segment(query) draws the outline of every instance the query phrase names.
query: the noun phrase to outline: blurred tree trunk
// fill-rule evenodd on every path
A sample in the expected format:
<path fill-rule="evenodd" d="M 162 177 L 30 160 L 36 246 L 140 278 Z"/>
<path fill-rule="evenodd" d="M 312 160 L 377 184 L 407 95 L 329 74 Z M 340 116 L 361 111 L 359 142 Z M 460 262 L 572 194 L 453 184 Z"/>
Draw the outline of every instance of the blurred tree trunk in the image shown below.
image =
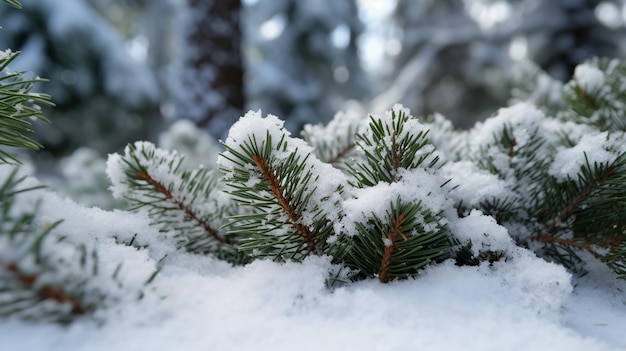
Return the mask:
<path fill-rule="evenodd" d="M 242 115 L 244 104 L 243 65 L 241 48 L 242 34 L 240 21 L 242 5 L 240 0 L 189 0 L 185 23 L 185 40 L 184 57 L 182 73 L 182 85 L 177 94 L 177 113 L 179 118 L 186 118 L 194 120 L 196 124 L 218 137 L 223 137 L 230 125 Z"/>

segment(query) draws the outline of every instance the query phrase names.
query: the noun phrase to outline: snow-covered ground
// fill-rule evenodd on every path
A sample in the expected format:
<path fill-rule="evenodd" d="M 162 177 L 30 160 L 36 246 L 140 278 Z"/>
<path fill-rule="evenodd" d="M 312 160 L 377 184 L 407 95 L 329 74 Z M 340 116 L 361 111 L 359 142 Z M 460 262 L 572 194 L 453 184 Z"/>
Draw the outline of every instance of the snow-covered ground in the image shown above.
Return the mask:
<path fill-rule="evenodd" d="M 258 261 L 244 267 L 231 268 L 224 263 L 210 258 L 183 254 L 166 267 L 154 284 L 158 294 L 150 295 L 138 302 L 128 302 L 96 314 L 98 321 L 82 320 L 68 326 L 49 324 L 34 324 L 17 320 L 0 321 L 0 349 L 5 350 L 277 350 L 459 350 L 618 350 L 626 348 L 626 309 L 624 304 L 623 285 L 614 285 L 609 276 L 581 281 L 574 289 L 556 284 L 564 275 L 559 267 L 552 267 L 532 258 L 477 267 L 458 267 L 449 262 L 428 268 L 418 279 L 381 284 L 374 280 L 358 282 L 330 291 L 324 285 L 328 264 L 323 258 L 310 258 L 302 264 Z"/>

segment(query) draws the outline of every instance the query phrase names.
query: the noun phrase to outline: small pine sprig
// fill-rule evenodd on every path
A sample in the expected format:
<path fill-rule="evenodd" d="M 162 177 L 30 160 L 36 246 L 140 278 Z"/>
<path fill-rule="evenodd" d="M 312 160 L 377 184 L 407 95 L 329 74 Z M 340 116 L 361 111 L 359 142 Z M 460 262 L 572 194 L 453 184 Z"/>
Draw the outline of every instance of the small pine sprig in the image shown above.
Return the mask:
<path fill-rule="evenodd" d="M 528 211 L 536 207 L 538 201 L 542 199 L 542 193 L 544 189 L 540 186 L 547 178 L 548 169 L 556 151 L 555 146 L 556 138 L 550 136 L 550 132 L 543 127 L 546 116 L 533 106 L 524 103 L 500 110 L 498 114 L 479 126 L 476 134 L 468 134 L 467 138 L 474 139 L 467 151 L 466 157 L 476 163 L 478 167 L 495 175 L 507 184 L 507 194 L 503 197 L 485 200 L 481 205 L 481 209 L 485 210 L 488 214 L 496 216 L 501 223 L 512 217 L 518 217 L 522 218 L 528 215 Z M 491 139 L 481 139 L 476 135 L 491 136 Z"/>
<path fill-rule="evenodd" d="M 0 185 L 0 317 L 16 317 L 32 320 L 50 320 L 60 322 L 69 322 L 79 316 L 89 313 L 104 303 L 107 298 L 107 294 L 89 283 L 98 273 L 98 258 L 95 252 L 87 249 L 84 245 L 76 245 L 65 242 L 64 237 L 57 232 L 56 228 L 61 222 L 42 223 L 39 218 L 39 202 L 18 206 L 20 197 L 43 187 L 26 184 L 26 177 L 18 174 L 18 168 L 13 168 Z"/>
<path fill-rule="evenodd" d="M 397 105 L 383 117 L 372 117 L 368 128 L 357 135 L 357 144 L 363 155 L 362 162 L 348 165 L 355 187 L 354 198 L 345 201 L 340 238 L 335 246 L 335 253 L 345 265 L 358 271 L 365 276 L 377 276 L 382 283 L 393 279 L 415 276 L 420 269 L 431 262 L 445 259 L 450 254 L 450 244 L 445 223 L 446 219 L 441 215 L 446 202 L 442 194 L 433 194 L 432 190 L 444 186 L 446 181 L 433 174 L 437 168 L 438 156 L 433 145 L 428 142 L 428 130 L 401 106 Z M 381 203 L 377 207 L 372 202 Z"/>
<path fill-rule="evenodd" d="M 31 79 L 24 78 L 24 72 L 10 72 L 8 66 L 20 53 L 9 50 L 0 52 L 0 146 L 24 148 L 37 150 L 43 146 L 23 133 L 31 133 L 32 119 L 48 122 L 40 110 L 40 105 L 53 105 L 48 95 L 44 94 L 31 92 L 34 84 L 47 81 L 39 78 Z M 19 161 L 7 151 L 0 149 L 0 163 L 19 163 Z M 19 3 L 11 0 L 8 4 L 19 7 Z"/>
<path fill-rule="evenodd" d="M 310 254 L 321 255 L 327 253 L 329 246 L 327 241 L 333 233 L 333 221 L 339 217 L 337 207 L 341 198 L 344 174 L 315 158 L 310 147 L 301 140 L 290 137 L 288 132 L 282 127 L 284 122 L 271 115 L 263 118 L 260 112 L 251 111 L 233 125 L 224 144 L 226 150 L 217 161 L 228 185 L 231 196 L 245 209 L 246 213 L 232 217 L 230 234 L 241 238 L 239 249 L 254 257 L 269 257 L 275 260 L 289 260 L 300 261 Z"/>
<path fill-rule="evenodd" d="M 356 136 L 358 131 L 366 125 L 367 120 L 362 117 L 357 111 L 338 112 L 331 121 L 325 125 L 305 125 L 301 134 L 304 140 L 312 147 L 316 156 L 322 161 L 330 164 L 340 169 L 344 169 L 346 164 L 352 163 L 351 158 L 357 157 L 356 146 Z"/>
<path fill-rule="evenodd" d="M 590 160 L 586 153 L 582 150 L 581 163 L 575 175 L 567 175 L 565 179 L 552 177 L 549 184 L 545 186 L 546 192 L 543 203 L 534 211 L 534 216 L 542 226 L 534 239 L 545 244 L 545 250 L 548 255 L 562 260 L 565 265 L 575 269 L 581 262 L 579 251 L 583 250 L 591 253 L 618 273 L 622 278 L 626 278 L 623 263 L 626 259 L 626 252 L 624 244 L 626 240 L 626 205 L 622 200 L 626 195 L 626 152 L 617 152 L 607 161 Z"/>
<path fill-rule="evenodd" d="M 565 120 L 570 120 L 580 123 L 591 125 L 602 131 L 626 131 L 626 86 L 623 82 L 626 78 L 626 63 L 617 59 L 595 58 L 578 65 L 575 70 L 572 80 L 563 87 L 563 96 L 568 108 L 558 115 Z"/>
<path fill-rule="evenodd" d="M 225 218 L 233 210 L 228 199 L 219 187 L 217 176 L 214 171 L 202 167 L 194 170 L 187 170 L 182 167 L 183 157 L 174 152 L 170 152 L 157 148 L 150 142 L 137 142 L 127 146 L 123 155 L 116 154 L 110 155 L 107 164 L 107 173 L 112 183 L 112 189 L 114 197 L 126 199 L 130 204 L 130 210 L 135 211 L 145 209 L 153 222 L 160 230 L 173 232 L 180 246 L 191 252 L 212 254 L 220 258 L 236 263 L 242 263 L 242 257 L 237 253 L 236 244 L 232 237 L 228 237 L 221 228 L 225 223 Z"/>
<path fill-rule="evenodd" d="M 439 161 L 439 157 L 435 152 L 434 146 L 429 143 L 428 136 L 429 130 L 421 125 L 415 118 L 409 115 L 408 111 L 397 104 L 393 110 L 387 112 L 387 118 L 380 118 L 370 117 L 369 128 L 363 132 L 356 135 L 356 144 L 365 155 L 365 163 L 348 164 L 349 171 L 356 181 L 356 187 L 374 186 L 380 182 L 392 183 L 399 181 L 401 170 L 414 169 L 418 167 L 429 168 L 435 167 Z"/>

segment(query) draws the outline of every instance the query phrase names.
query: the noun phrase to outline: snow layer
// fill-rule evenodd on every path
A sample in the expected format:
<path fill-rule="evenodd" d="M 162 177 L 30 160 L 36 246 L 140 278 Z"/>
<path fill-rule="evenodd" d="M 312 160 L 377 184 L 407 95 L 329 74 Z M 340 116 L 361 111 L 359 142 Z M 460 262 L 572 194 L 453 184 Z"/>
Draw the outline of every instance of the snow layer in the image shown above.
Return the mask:
<path fill-rule="evenodd" d="M 592 166 L 594 163 L 601 164 L 611 164 L 618 157 L 617 153 L 607 151 L 610 147 L 610 140 L 607 132 L 590 135 L 584 135 L 580 140 L 575 147 L 569 148 L 562 148 L 557 151 L 554 162 L 551 166 L 549 171 L 551 175 L 562 181 L 570 179 L 576 179 L 577 175 L 581 168 L 588 161 Z M 589 160 L 585 159 L 589 156 Z"/>
<path fill-rule="evenodd" d="M 429 268 L 417 279 L 383 285 L 373 280 L 364 281 L 331 291 L 325 290 L 324 279 L 329 262 L 322 258 L 310 258 L 302 264 L 281 264 L 265 261 L 257 261 L 245 267 L 228 268 L 208 258 L 197 258 L 166 267 L 156 285 L 167 297 L 161 300 L 149 298 L 108 311 L 108 322 L 101 325 L 90 322 L 77 323 L 68 327 L 29 324 L 13 320 L 0 322 L 3 345 L 12 350 L 184 350 L 292 350 L 295 346 L 299 350 L 408 350 L 416 349 L 447 350 L 615 350 L 626 346 L 621 327 L 626 320 L 621 300 L 607 291 L 599 294 L 592 288 L 586 287 L 573 294 L 549 281 L 554 270 L 532 270 L 546 268 L 538 259 L 473 267 L 457 267 L 450 262 Z"/>

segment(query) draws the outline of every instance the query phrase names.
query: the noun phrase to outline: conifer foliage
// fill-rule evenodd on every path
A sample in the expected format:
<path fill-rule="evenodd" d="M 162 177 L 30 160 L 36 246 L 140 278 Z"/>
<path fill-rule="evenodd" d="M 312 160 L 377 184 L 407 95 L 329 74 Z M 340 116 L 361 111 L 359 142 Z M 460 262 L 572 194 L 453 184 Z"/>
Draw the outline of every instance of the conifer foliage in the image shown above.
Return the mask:
<path fill-rule="evenodd" d="M 215 172 L 203 166 L 193 170 L 186 169 L 182 166 L 184 158 L 175 152 L 170 152 L 156 148 L 154 144 L 147 142 L 138 142 L 127 146 L 123 156 L 116 154 L 111 156 L 108 161 L 108 171 L 113 184 L 113 196 L 128 200 L 131 211 L 145 208 L 153 222 L 164 232 L 173 232 L 180 246 L 191 252 L 202 253 L 211 253 L 230 261 L 236 261 L 241 258 L 236 251 L 232 237 L 226 237 L 221 227 L 224 223 L 224 218 L 231 214 L 231 207 L 219 188 Z M 122 167 L 118 173 L 117 167 Z"/>
<path fill-rule="evenodd" d="M 515 256 L 507 240 L 509 234 L 520 245 L 578 271 L 583 271 L 590 253 L 624 276 L 624 225 L 625 157 L 619 105 L 623 88 L 605 75 L 620 72 L 618 61 L 593 60 L 580 65 L 572 82 L 561 87 L 534 67 L 515 98 L 521 99 L 528 87 L 535 87 L 535 95 L 526 98 L 541 103 L 538 108 L 527 102 L 518 102 L 466 132 L 449 129 L 440 116 L 432 122 L 421 122 L 398 104 L 383 116 L 357 117 L 338 114 L 327 126 L 306 126 L 303 139 L 293 138 L 276 116 L 263 117 L 260 111 L 250 112 L 233 125 L 218 161 L 221 178 L 190 180 L 190 184 L 203 184 L 221 194 L 213 200 L 185 182 L 194 178 L 179 169 L 180 157 L 139 143 L 129 147 L 125 157 L 113 156 L 109 162 L 115 193 L 124 194 L 138 207 L 147 207 L 164 231 L 174 228 L 184 237 L 203 227 L 193 207 L 211 203 L 211 208 L 199 211 L 209 216 L 228 247 L 250 258 L 301 261 L 309 255 L 329 255 L 337 266 L 349 268 L 353 279 L 376 277 L 382 282 L 416 276 L 424 266 L 453 257 L 458 264 L 477 264 L 484 260 L 491 262 Z M 607 105 L 600 103 L 605 94 L 612 96 Z M 114 171 L 122 159 L 124 172 Z M 145 192 L 144 197 L 133 197 L 136 191 Z M 554 93 L 555 86 L 563 89 L 562 94 Z M 482 223 L 479 231 L 472 223 Z M 178 211 L 178 216 L 166 215 Z"/>
<path fill-rule="evenodd" d="M 68 243 L 57 227 L 63 220 L 51 222 L 42 221 L 39 199 L 31 194 L 39 191 L 43 186 L 35 185 L 13 167 L 5 179 L 0 179 L 0 317 L 13 316 L 29 319 L 68 322 L 77 316 L 85 314 L 102 305 L 110 296 L 93 284 L 94 277 L 98 276 L 98 255 L 96 251 L 85 246 Z M 3 170 L 8 170 L 10 166 L 5 165 Z"/>
<path fill-rule="evenodd" d="M 624 64 L 616 60 L 594 59 L 577 66 L 573 79 L 564 86 L 560 101 L 544 86 L 553 84 L 542 74 L 530 75 L 537 81 L 525 82 L 530 86 L 537 86 L 539 94 L 534 99 L 552 102 L 540 105 L 543 111 L 527 104 L 520 104 L 501 110 L 492 118 L 477 126 L 465 136 L 464 151 L 457 154 L 457 161 L 470 160 L 480 169 L 492 174 L 495 182 L 502 182 L 504 190 L 481 198 L 477 201 L 467 201 L 459 205 L 463 212 L 477 207 L 504 224 L 521 245 L 531 247 L 538 253 L 563 264 L 577 272 L 584 271 L 586 256 L 590 253 L 623 277 L 624 273 L 626 209 L 622 200 L 626 194 L 626 157 L 624 143 L 624 82 L 625 77 Z M 552 117 L 545 113 L 555 113 Z M 557 105 L 561 108 L 554 112 Z"/>
<path fill-rule="evenodd" d="M 21 53 L 8 50 L 0 52 L 0 146 L 7 147 L 18 147 L 39 150 L 42 145 L 24 134 L 31 132 L 32 119 L 43 121 L 48 121 L 41 113 L 39 105 L 52 105 L 50 97 L 45 94 L 30 92 L 35 83 L 46 81 L 39 78 L 28 79 L 24 77 L 24 72 L 13 72 L 9 70 L 8 65 Z M 0 163 L 15 163 L 19 161 L 7 151 L 0 149 Z"/>
<path fill-rule="evenodd" d="M 434 175 L 438 161 L 438 156 L 427 138 L 428 130 L 409 114 L 408 110 L 397 106 L 383 117 L 371 117 L 369 126 L 357 134 L 357 146 L 364 156 L 364 162 L 347 165 L 356 189 L 354 198 L 346 202 L 346 231 L 341 245 L 346 245 L 345 264 L 369 275 L 376 274 L 381 282 L 387 282 L 392 278 L 413 276 L 423 266 L 435 260 L 445 258 L 449 253 L 449 241 L 440 203 L 445 204 L 444 199 L 435 199 L 441 194 L 433 194 L 423 188 L 437 181 L 441 187 L 445 182 Z M 368 203 L 380 195 L 381 207 L 366 210 Z"/>
<path fill-rule="evenodd" d="M 279 260 L 289 259 L 299 261 L 310 254 L 327 254 L 329 249 L 328 240 L 332 234 L 333 220 L 337 220 L 338 208 L 343 186 L 343 174 L 315 158 L 310 147 L 301 140 L 290 137 L 288 132 L 282 127 L 283 122 L 271 115 L 264 119 L 259 112 L 251 112 L 232 127 L 229 137 L 225 143 L 226 152 L 221 155 L 220 166 L 225 175 L 224 179 L 230 187 L 229 194 L 246 209 L 245 213 L 232 218 L 233 229 L 230 234 L 242 237 L 240 249 L 253 256 L 268 257 Z"/>
<path fill-rule="evenodd" d="M 25 72 L 14 72 L 9 69 L 9 65 L 20 53 L 7 49 L 0 52 L 0 146 L 7 147 L 27 148 L 36 150 L 42 148 L 41 144 L 25 135 L 24 133 L 32 132 L 31 125 L 31 120 L 48 121 L 41 113 L 40 105 L 53 105 L 48 95 L 44 94 L 31 92 L 34 84 L 47 80 L 39 78 L 25 78 Z M 0 163 L 19 163 L 19 161 L 7 151 L 0 148 Z M 7 4 L 20 9 L 22 4 L 15 0 L 2 0 Z"/>

